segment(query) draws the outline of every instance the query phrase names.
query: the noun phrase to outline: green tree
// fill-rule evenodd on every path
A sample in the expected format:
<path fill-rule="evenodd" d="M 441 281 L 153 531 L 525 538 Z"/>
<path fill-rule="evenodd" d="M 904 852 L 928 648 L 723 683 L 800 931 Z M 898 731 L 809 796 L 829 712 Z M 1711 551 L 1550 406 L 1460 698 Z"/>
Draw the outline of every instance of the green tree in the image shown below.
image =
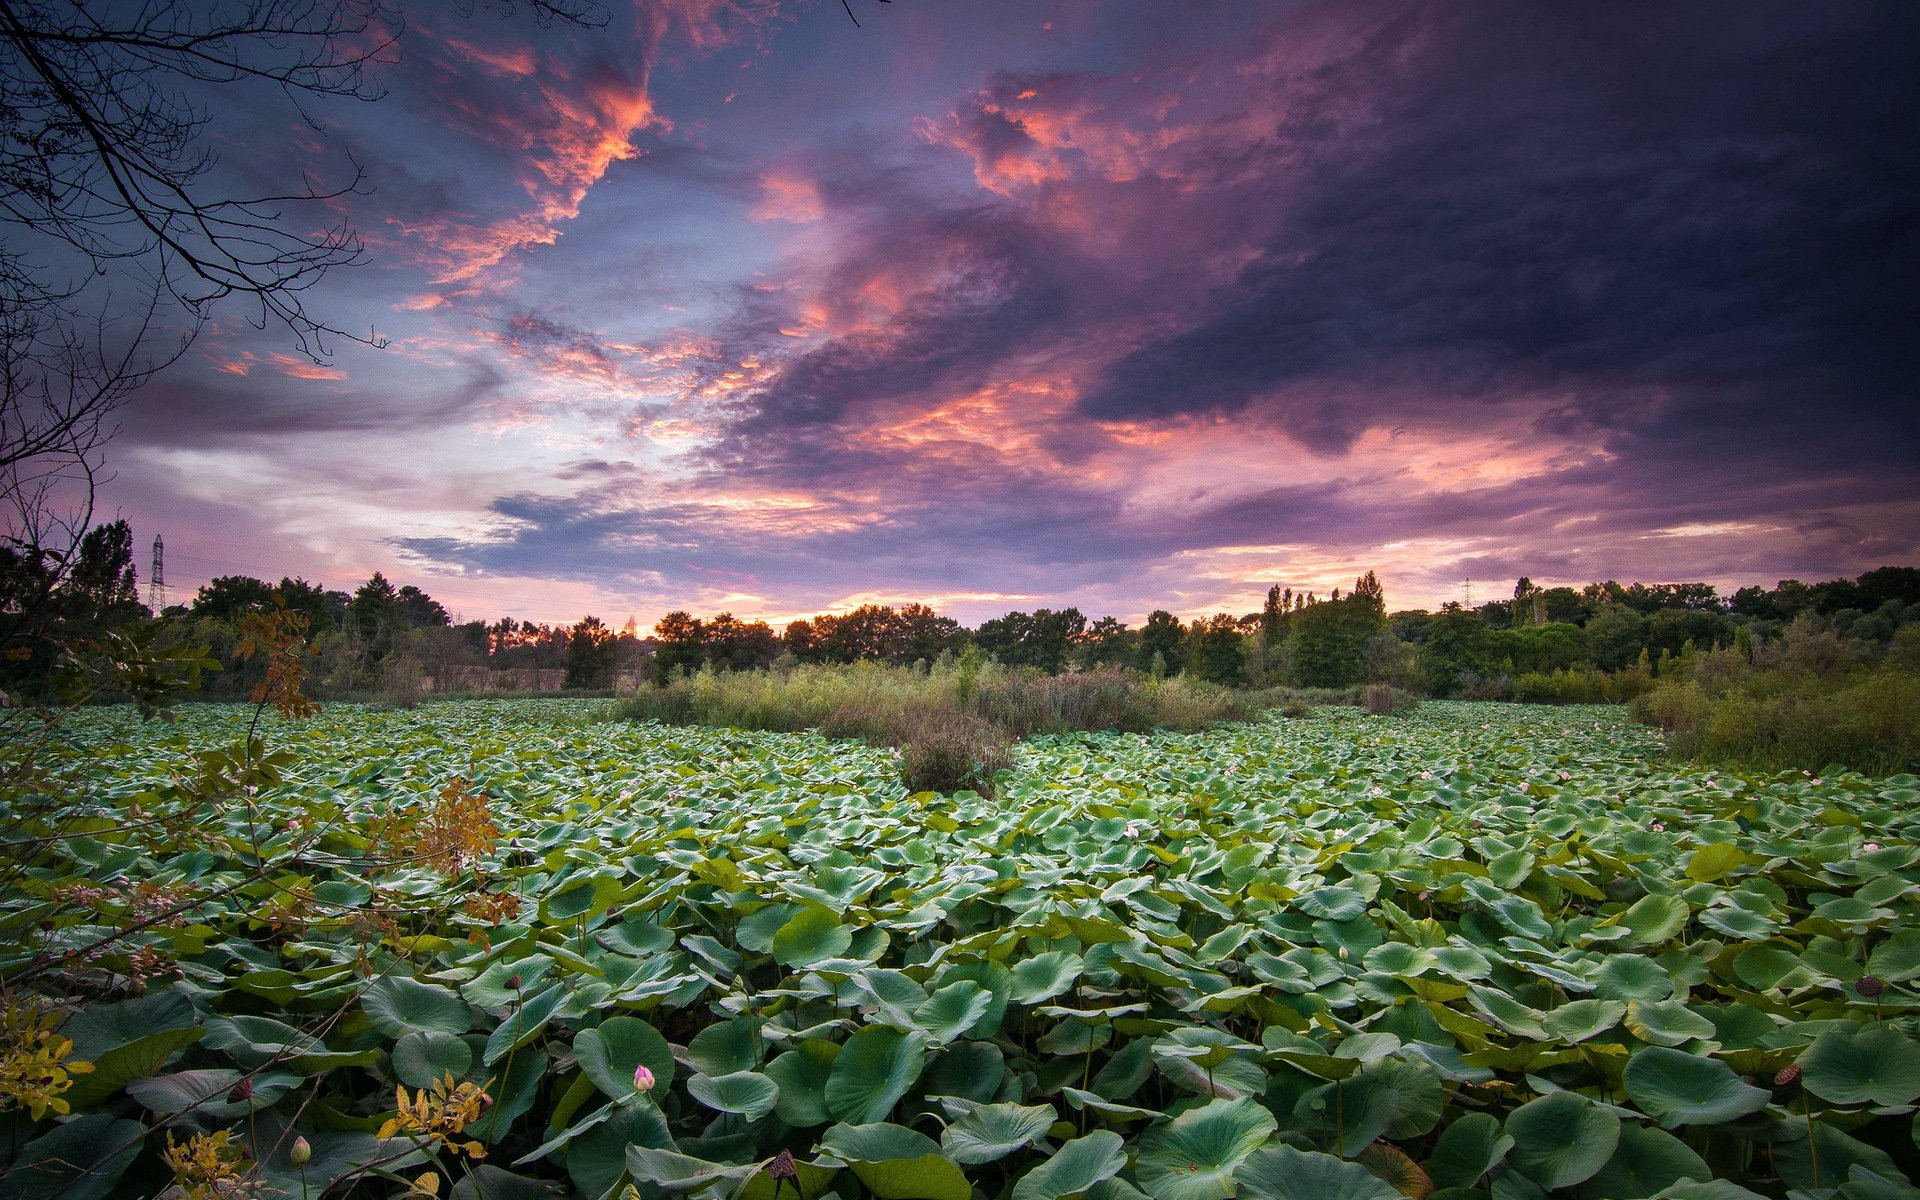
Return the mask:
<path fill-rule="evenodd" d="M 1167 670 L 1183 661 L 1183 647 L 1187 632 L 1177 617 L 1165 610 L 1156 610 L 1149 614 L 1139 636 L 1139 664 L 1142 670 L 1151 671 L 1156 660 Z"/>
<path fill-rule="evenodd" d="M 588 615 L 570 629 L 566 662 L 565 686 L 569 688 L 600 689 L 611 686 L 616 657 L 614 632 L 596 617 Z"/>
<path fill-rule="evenodd" d="M 1444 697 L 1456 692 L 1466 674 L 1485 674 L 1488 670 L 1485 642 L 1486 629 L 1478 613 L 1450 603 L 1429 623 L 1427 639 L 1421 650 L 1420 665 L 1430 688 L 1438 696 Z"/>
<path fill-rule="evenodd" d="M 137 620 L 148 614 L 138 598 L 131 526 L 123 519 L 93 527 L 80 541 L 67 577 L 59 590 L 63 620 L 77 632 L 109 628 Z"/>
<path fill-rule="evenodd" d="M 1241 631 L 1237 620 L 1229 614 L 1220 613 L 1208 618 L 1194 620 L 1188 631 L 1185 661 L 1188 673 L 1203 680 L 1228 686 L 1237 686 L 1242 682 L 1244 665 L 1241 650 Z"/>
<path fill-rule="evenodd" d="M 1342 687 L 1358 684 L 1365 678 L 1369 643 L 1387 628 L 1383 588 L 1372 571 L 1358 579 L 1354 591 L 1342 599 L 1337 588 L 1328 601 L 1308 604 L 1289 619 L 1289 644 L 1294 681 L 1303 686 Z"/>
<path fill-rule="evenodd" d="M 251 576 L 231 575 L 214 578 L 199 588 L 190 606 L 191 616 L 234 622 L 244 613 L 264 610 L 272 605 L 273 586 Z"/>
<path fill-rule="evenodd" d="M 658 683 L 665 683 L 679 671 L 694 671 L 704 662 L 704 627 L 702 622 L 685 611 L 676 610 L 665 615 L 654 627 L 655 645 L 653 660 L 654 679 Z"/>
<path fill-rule="evenodd" d="M 1117 618 L 1110 615 L 1091 622 L 1080 644 L 1080 652 L 1083 663 L 1090 668 L 1108 665 L 1133 665 L 1138 659 L 1138 634 Z"/>
<path fill-rule="evenodd" d="M 1647 619 L 1631 607 L 1616 603 L 1601 603 L 1584 628 L 1588 654 L 1595 666 L 1606 671 L 1622 670 L 1633 664 L 1647 643 Z"/>

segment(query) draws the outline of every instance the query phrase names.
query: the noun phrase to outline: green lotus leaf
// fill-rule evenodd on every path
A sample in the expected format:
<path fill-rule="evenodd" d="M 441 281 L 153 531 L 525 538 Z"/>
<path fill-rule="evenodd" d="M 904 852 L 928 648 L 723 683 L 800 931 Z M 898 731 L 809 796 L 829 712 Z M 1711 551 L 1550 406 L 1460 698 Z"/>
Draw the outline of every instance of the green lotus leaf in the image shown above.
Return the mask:
<path fill-rule="evenodd" d="M 844 1045 L 830 1070 L 824 1093 L 829 1113 L 837 1120 L 856 1126 L 883 1121 L 894 1105 L 904 1097 L 918 1079 L 925 1062 L 921 1041 L 891 1027 L 871 1026 L 856 1032 Z"/>
<path fill-rule="evenodd" d="M 1015 1183 L 1009 1200 L 1059 1200 L 1090 1193 L 1088 1200 L 1095 1200 L 1101 1194 L 1096 1190 L 1104 1184 L 1120 1182 L 1113 1178 L 1125 1167 L 1127 1158 L 1123 1140 L 1114 1132 L 1101 1130 L 1063 1143 L 1050 1159 L 1029 1171 Z M 1115 1190 L 1100 1200 L 1126 1200 Z"/>
<path fill-rule="evenodd" d="M 583 1195 L 604 1197 L 627 1172 L 627 1151 L 630 1146 L 653 1149 L 670 1148 L 673 1144 L 667 1124 L 659 1109 L 653 1104 L 618 1104 L 607 1106 L 613 1110 L 609 1117 L 568 1141 L 565 1147 L 565 1165 L 568 1176 Z"/>
<path fill-rule="evenodd" d="M 1665 1187 L 1653 1196 L 1653 1200 L 1766 1200 L 1761 1194 L 1726 1180 L 1697 1181 L 1688 1179 L 1683 1179 Z"/>
<path fill-rule="evenodd" d="M 670 1088 L 676 1072 L 676 1065 L 670 1048 L 664 1037 L 647 1022 L 628 1016 L 615 1016 L 604 1019 L 598 1027 L 581 1030 L 573 1042 L 573 1053 L 583 1073 L 601 1093 L 615 1100 L 627 1100 L 636 1094 L 634 1079 L 637 1066 L 645 1065 L 653 1075 L 656 1093 L 663 1094 Z"/>
<path fill-rule="evenodd" d="M 597 872 L 591 875 L 571 879 L 554 892 L 542 898 L 538 906 L 539 919 L 546 924 L 574 924 L 590 920 L 608 910 L 620 894 L 621 882 L 617 875 L 607 872 Z"/>
<path fill-rule="evenodd" d="M 1686 877 L 1697 882 L 1714 882 L 1754 862 L 1753 857 L 1732 843 L 1722 842 L 1703 846 L 1695 850 L 1690 857 L 1685 872 Z"/>
<path fill-rule="evenodd" d="M 1473 1006 L 1509 1033 L 1532 1040 L 1545 1041 L 1550 1039 L 1544 1024 L 1546 1015 L 1517 1001 L 1505 993 L 1492 988 L 1469 985 L 1469 998 Z"/>
<path fill-rule="evenodd" d="M 762 1034 L 763 1022 L 753 1017 L 737 1017 L 731 1020 L 710 1025 L 692 1038 L 687 1047 L 687 1059 L 699 1073 L 716 1076 L 757 1069 L 763 1059 L 766 1044 Z"/>
<path fill-rule="evenodd" d="M 1634 1000 L 1628 1002 L 1622 1024 L 1637 1038 L 1650 1044 L 1662 1046 L 1677 1046 L 1687 1041 L 1715 1036 L 1716 1029 L 1709 1019 L 1693 1011 L 1677 1000 Z"/>
<path fill-rule="evenodd" d="M 1621 914 L 1620 924 L 1629 931 L 1628 944 L 1638 946 L 1656 945 L 1668 941 L 1680 932 L 1688 917 L 1689 907 L 1683 898 L 1671 895 L 1649 895 L 1640 899 Z"/>
<path fill-rule="evenodd" d="M 963 1036 L 974 1039 L 991 1038 L 998 1032 L 1011 997 L 1012 977 L 1008 968 L 999 962 L 987 960 L 961 963 L 943 969 L 932 983 L 936 990 L 963 980 L 970 980 L 987 989 L 994 997 L 986 1012 Z"/>
<path fill-rule="evenodd" d="M 1819 1036 L 1799 1059 L 1804 1088 L 1836 1104 L 1905 1105 L 1920 1096 L 1920 1044 L 1890 1028 L 1874 1027 L 1852 1032 L 1830 1031 Z"/>
<path fill-rule="evenodd" d="M 398 975 L 381 977 L 369 985 L 361 1000 L 362 1008 L 378 1030 L 390 1038 L 399 1038 L 416 1031 L 433 1031 L 453 1035 L 464 1034 L 472 1025 L 472 1016 L 468 1004 L 451 990 Z"/>
<path fill-rule="evenodd" d="M 1441 1188 L 1468 1188 L 1474 1186 L 1490 1170 L 1504 1159 L 1514 1144 L 1513 1138 L 1502 1131 L 1499 1119 L 1487 1113 L 1468 1113 L 1454 1120 L 1443 1130 L 1426 1165 L 1432 1180 Z"/>
<path fill-rule="evenodd" d="M 105 1113 L 84 1114 L 47 1131 L 18 1148 L 5 1170 L 3 1194 L 10 1200 L 101 1200 L 114 1194 L 119 1178 L 138 1156 L 145 1131 L 138 1121 L 119 1119 Z"/>
<path fill-rule="evenodd" d="M 1635 1052 L 1627 1061 L 1622 1080 L 1629 1097 L 1637 1107 L 1668 1129 L 1686 1125 L 1711 1125 L 1731 1120 L 1765 1108 L 1771 1093 L 1743 1083 L 1726 1063 L 1659 1046 L 1652 1046 Z"/>
<path fill-rule="evenodd" d="M 489 1067 L 519 1047 L 525 1045 L 541 1033 L 566 999 L 567 987 L 555 983 L 514 1008 L 488 1038 L 482 1060 Z"/>
<path fill-rule="evenodd" d="M 1533 855 L 1521 850 L 1512 850 L 1495 856 L 1487 861 L 1489 877 L 1497 887 L 1510 891 L 1519 887 L 1532 872 L 1536 861 Z"/>
<path fill-rule="evenodd" d="M 1579 1043 L 1606 1031 L 1619 1024 L 1628 1007 L 1626 1003 L 1612 1000 L 1584 999 L 1569 1002 L 1553 1010 L 1542 1019 L 1541 1024 L 1548 1035 L 1569 1043 Z"/>
<path fill-rule="evenodd" d="M 743 1185 L 759 1168 L 758 1163 L 733 1164 L 711 1162 L 668 1149 L 632 1145 L 625 1148 L 624 1157 L 627 1171 L 637 1180 L 670 1192 L 693 1192 L 721 1183 L 733 1188 Z"/>
<path fill-rule="evenodd" d="M 993 995 L 976 982 L 969 980 L 958 980 L 935 991 L 914 1013 L 914 1024 L 937 1044 L 952 1042 L 977 1023 L 993 1003 Z"/>
<path fill-rule="evenodd" d="M 825 1092 L 832 1066 L 842 1048 L 837 1044 L 815 1039 L 799 1042 L 797 1047 L 774 1058 L 765 1068 L 765 1074 L 779 1085 L 776 1113 L 782 1121 L 799 1129 L 825 1123 L 830 1119 Z"/>
<path fill-rule="evenodd" d="M 801 909 L 776 932 L 771 941 L 771 952 L 776 961 L 789 967 L 804 967 L 838 957 L 850 947 L 853 935 L 832 913 L 822 909 L 809 907 Z"/>
<path fill-rule="evenodd" d="M 1580 1186 L 1580 1195 L 1598 1200 L 1639 1200 L 1683 1180 L 1694 1181 L 1710 1180 L 1712 1174 L 1706 1162 L 1682 1141 L 1661 1130 L 1626 1122 L 1621 1128 L 1618 1148 L 1601 1170 Z"/>
<path fill-rule="evenodd" d="M 1798 955 L 1778 945 L 1764 944 L 1743 950 L 1734 960 L 1734 972 L 1744 982 L 1756 990 L 1796 990 L 1815 986 L 1823 981 L 1823 976 L 1807 967 Z"/>
<path fill-rule="evenodd" d="M 978 1102 L 992 1101 L 998 1094 L 1007 1072 L 1003 1051 L 991 1042 L 961 1041 L 948 1044 L 936 1057 L 926 1077 L 928 1092 L 935 1095 L 954 1096 Z"/>
<path fill-rule="evenodd" d="M 1594 996 L 1601 999 L 1614 1000 L 1664 1000 L 1674 993 L 1674 981 L 1672 975 L 1658 961 L 1637 955 L 1617 954 L 1609 957 L 1593 975 Z"/>
<path fill-rule="evenodd" d="M 1833 1186 L 1838 1181 L 1846 1179 L 1855 1166 L 1863 1167 L 1884 1178 L 1906 1181 L 1905 1177 L 1889 1154 L 1878 1147 L 1851 1136 L 1824 1122 L 1815 1121 L 1811 1136 L 1775 1144 L 1771 1149 L 1775 1170 L 1790 1189 L 1810 1189 L 1816 1186 Z"/>
<path fill-rule="evenodd" d="M 1052 951 L 1022 961 L 1011 968 L 1011 997 L 1015 1002 L 1031 1005 L 1041 1003 L 1072 989 L 1085 964 L 1080 956 L 1062 951 Z"/>
<path fill-rule="evenodd" d="M 1111 1101 L 1094 1093 L 1071 1087 L 1062 1087 L 1061 1094 L 1075 1110 L 1090 1109 L 1108 1118 L 1109 1122 L 1123 1124 L 1138 1120 L 1166 1120 L 1166 1114 L 1156 1110 Z"/>
<path fill-rule="evenodd" d="M 291 1072 L 261 1071 L 248 1076 L 251 1092 L 242 1099 L 228 1100 L 228 1096 L 243 1077 L 239 1071 L 221 1068 L 182 1071 L 131 1080 L 126 1085 L 127 1094 L 151 1112 L 173 1114 L 191 1111 L 216 1119 L 228 1119 L 249 1114 L 272 1105 L 289 1091 L 305 1082 L 305 1077 Z"/>
<path fill-rule="evenodd" d="M 1139 1186 L 1156 1200 L 1225 1200 L 1233 1195 L 1232 1173 L 1247 1156 L 1278 1129 L 1273 1114 L 1251 1099 L 1213 1101 L 1188 1111 L 1148 1131 L 1141 1139 L 1134 1169 Z"/>
<path fill-rule="evenodd" d="M 1898 932 L 1875 947 L 1868 959 L 1868 972 L 1875 976 L 1891 982 L 1904 982 L 1920 977 L 1920 930 L 1909 929 Z"/>
<path fill-rule="evenodd" d="M 755 1121 L 773 1111 L 779 1099 L 779 1087 L 773 1079 L 754 1071 L 742 1071 L 720 1076 L 694 1075 L 687 1082 L 688 1093 L 703 1105 L 721 1112 L 739 1114 L 748 1121 Z"/>
<path fill-rule="evenodd" d="M 1485 979 L 1491 974 L 1492 964 L 1486 955 L 1473 947 L 1463 946 L 1444 946 L 1434 948 L 1432 952 L 1435 963 L 1441 971 L 1458 980 L 1465 982 Z"/>
<path fill-rule="evenodd" d="M 451 1200 L 551 1200 L 554 1189 L 548 1181 L 515 1174 L 490 1164 L 480 1163 L 454 1184 L 449 1194 Z"/>
<path fill-rule="evenodd" d="M 850 1164 L 861 1182 L 881 1200 L 968 1200 L 971 1190 L 963 1172 L 930 1138 L 898 1125 L 878 1122 L 835 1126 L 822 1139 L 821 1150 Z"/>
<path fill-rule="evenodd" d="M 1366 899 L 1362 894 L 1348 887 L 1337 885 L 1331 885 L 1309 891 L 1293 901 L 1293 905 L 1313 917 L 1334 921 L 1343 921 L 1362 915 L 1366 908 Z"/>
<path fill-rule="evenodd" d="M 1029 1106 L 1002 1103 L 973 1106 L 946 1127 L 941 1136 L 941 1148 L 956 1162 L 969 1165 L 995 1161 L 1043 1137 L 1058 1118 L 1058 1113 L 1051 1105 Z"/>
<path fill-rule="evenodd" d="M 740 948 L 751 952 L 764 954 L 772 952 L 774 935 L 801 909 L 799 905 L 791 903 L 777 903 L 764 906 L 742 919 L 734 928 L 734 941 Z"/>
<path fill-rule="evenodd" d="M 1701 924 L 1714 931 L 1738 940 L 1755 941 L 1771 936 L 1779 927 L 1778 922 L 1761 914 L 1737 907 L 1713 907 L 1701 911 L 1697 916 Z"/>
<path fill-rule="evenodd" d="M 916 1158 L 941 1152 L 939 1145 L 924 1134 L 900 1125 L 884 1122 L 860 1124 L 840 1124 L 829 1129 L 821 1138 L 820 1148 L 824 1153 L 847 1162 L 872 1162 Z"/>
<path fill-rule="evenodd" d="M 440 1030 L 427 1030 L 407 1034 L 399 1039 L 392 1048 L 391 1057 L 394 1074 L 399 1081 L 413 1088 L 426 1087 L 442 1080 L 448 1073 L 458 1080 L 472 1067 L 473 1053 L 471 1045 L 461 1038 Z"/>
<path fill-rule="evenodd" d="M 1402 1200 L 1401 1194 L 1366 1168 L 1325 1153 L 1303 1151 L 1288 1145 L 1255 1151 L 1242 1162 L 1232 1177 L 1240 1200 Z"/>
<path fill-rule="evenodd" d="M 1507 1160 L 1509 1165 L 1543 1188 L 1555 1190 L 1583 1182 L 1597 1173 L 1613 1154 L 1620 1140 L 1620 1117 L 1572 1092 L 1556 1092 L 1531 1101 L 1510 1113 L 1504 1129 L 1515 1140 Z"/>
<path fill-rule="evenodd" d="M 84 1055 L 76 1048 L 69 1056 L 70 1061 L 92 1063 L 92 1073 L 77 1076 L 62 1097 L 76 1110 L 98 1103 L 134 1080 L 159 1073 L 178 1051 L 201 1040 L 205 1033 L 201 1028 L 162 1030 L 104 1051 L 92 1051 Z M 270 1052 L 235 1057 L 251 1068 L 264 1066 L 275 1058 Z"/>

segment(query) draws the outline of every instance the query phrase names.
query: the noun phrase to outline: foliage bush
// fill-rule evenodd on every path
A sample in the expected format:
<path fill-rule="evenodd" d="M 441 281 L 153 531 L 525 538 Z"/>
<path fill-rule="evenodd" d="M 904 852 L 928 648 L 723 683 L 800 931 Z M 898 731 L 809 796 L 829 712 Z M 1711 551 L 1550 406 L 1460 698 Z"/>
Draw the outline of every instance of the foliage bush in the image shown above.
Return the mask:
<path fill-rule="evenodd" d="M 1649 673 L 1631 667 L 1611 674 L 1588 667 L 1569 667 L 1554 671 L 1521 673 L 1512 679 L 1508 687 L 1509 699 L 1524 703 L 1577 704 L 1625 703 L 1651 689 L 1654 680 Z"/>
<path fill-rule="evenodd" d="M 1671 750 L 1682 757 L 1765 768 L 1819 771 L 1836 765 L 1869 774 L 1886 775 L 1920 768 L 1920 674 L 1887 664 L 1875 669 L 1819 673 L 1787 669 L 1753 672 L 1740 687 L 1729 686 L 1716 668 L 1704 679 L 1684 678 L 1665 683 L 1633 702 L 1629 711 L 1633 719 L 1668 731 Z"/>
<path fill-rule="evenodd" d="M 1396 711 L 1416 707 L 1419 700 L 1411 693 L 1383 683 L 1366 685 L 1362 706 L 1371 715 L 1379 716 L 1391 714 Z"/>
<path fill-rule="evenodd" d="M 902 747 L 902 775 L 941 780 L 968 779 L 964 785 L 985 791 L 995 764 L 1005 765 L 1008 742 L 1032 735 L 1104 730 L 1143 733 L 1159 729 L 1193 733 L 1227 721 L 1253 721 L 1268 707 L 1266 694 L 1239 692 L 1183 676 L 1160 680 L 1120 666 L 1051 676 L 1031 668 L 1008 668 L 965 656 L 928 670 L 874 664 L 797 666 L 781 672 L 697 672 L 639 692 L 617 710 L 626 719 L 780 732 L 816 729 L 831 737 L 861 738 L 875 744 Z M 954 760 L 969 746 L 977 754 L 963 770 Z"/>
<path fill-rule="evenodd" d="M 943 793 L 970 790 L 986 796 L 993 795 L 995 774 L 1012 766 L 1011 744 L 1004 734 L 986 721 L 956 712 L 918 725 L 899 743 L 900 778 L 910 792 L 930 791 Z"/>

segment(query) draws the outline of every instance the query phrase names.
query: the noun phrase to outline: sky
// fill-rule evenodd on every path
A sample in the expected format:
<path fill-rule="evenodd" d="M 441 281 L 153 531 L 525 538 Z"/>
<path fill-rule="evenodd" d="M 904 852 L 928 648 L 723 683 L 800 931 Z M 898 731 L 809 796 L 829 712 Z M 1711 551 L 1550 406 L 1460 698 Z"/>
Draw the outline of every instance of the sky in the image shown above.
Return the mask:
<path fill-rule="evenodd" d="M 469 618 L 653 620 L 672 608 L 776 621 L 873 602 L 924 601 L 971 624 L 1009 610 L 1076 605 L 1091 617 L 1252 611 L 1272 584 L 1323 592 L 1374 569 L 1393 609 L 1509 595 L 1514 582 L 1817 580 L 1920 561 L 1920 182 L 1913 148 L 1920 130 L 1920 6 L 1904 3 L 1221 3 L 862 0 L 822 3 L 613 0 L 604 28 L 544 27 L 526 15 L 414 2 L 374 103 L 210 104 L 207 135 L 233 179 L 335 181 L 358 162 L 370 187 L 333 204 L 365 239 L 367 263 L 330 273 L 305 301 L 341 328 L 379 334 L 383 350 L 343 340 L 318 364 L 232 306 L 122 411 L 100 515 L 127 517 L 141 547 L 163 534 L 170 599 L 219 574 L 292 575 L 350 590 L 377 569 Z"/>

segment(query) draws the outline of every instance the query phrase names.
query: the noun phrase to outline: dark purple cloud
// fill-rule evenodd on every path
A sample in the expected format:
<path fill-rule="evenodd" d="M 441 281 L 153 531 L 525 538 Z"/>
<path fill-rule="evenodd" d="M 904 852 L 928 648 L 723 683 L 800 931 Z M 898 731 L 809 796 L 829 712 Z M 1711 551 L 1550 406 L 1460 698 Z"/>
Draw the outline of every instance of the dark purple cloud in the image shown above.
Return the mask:
<path fill-rule="evenodd" d="M 395 124 L 351 127 L 383 189 L 360 216 L 380 264 L 329 295 L 376 306 L 400 337 L 383 358 L 342 358 L 343 378 L 299 378 L 244 332 L 206 347 L 213 358 L 145 393 L 128 435 L 151 450 L 262 448 L 279 431 L 327 440 L 314 488 L 358 477 L 347 442 L 389 465 L 397 444 L 435 498 L 433 517 L 359 509 L 354 535 L 413 570 L 596 586 L 645 606 L 796 610 L 854 595 L 1028 596 L 1135 615 L 1165 602 L 1211 611 L 1284 580 L 1318 587 L 1381 566 L 1393 598 L 1435 602 L 1466 576 L 1771 578 L 1845 573 L 1920 555 L 1920 338 L 1920 185 L 1911 148 L 1920 129 L 1920 10 L 1897 4 L 1525 6 L 1391 2 L 1208 9 L 1153 4 L 888 6 L 857 31 L 836 8 L 756 3 L 712 8 L 687 2 L 619 12 L 604 39 L 561 29 L 512 38 L 487 21 L 437 23 L 395 78 Z"/>

